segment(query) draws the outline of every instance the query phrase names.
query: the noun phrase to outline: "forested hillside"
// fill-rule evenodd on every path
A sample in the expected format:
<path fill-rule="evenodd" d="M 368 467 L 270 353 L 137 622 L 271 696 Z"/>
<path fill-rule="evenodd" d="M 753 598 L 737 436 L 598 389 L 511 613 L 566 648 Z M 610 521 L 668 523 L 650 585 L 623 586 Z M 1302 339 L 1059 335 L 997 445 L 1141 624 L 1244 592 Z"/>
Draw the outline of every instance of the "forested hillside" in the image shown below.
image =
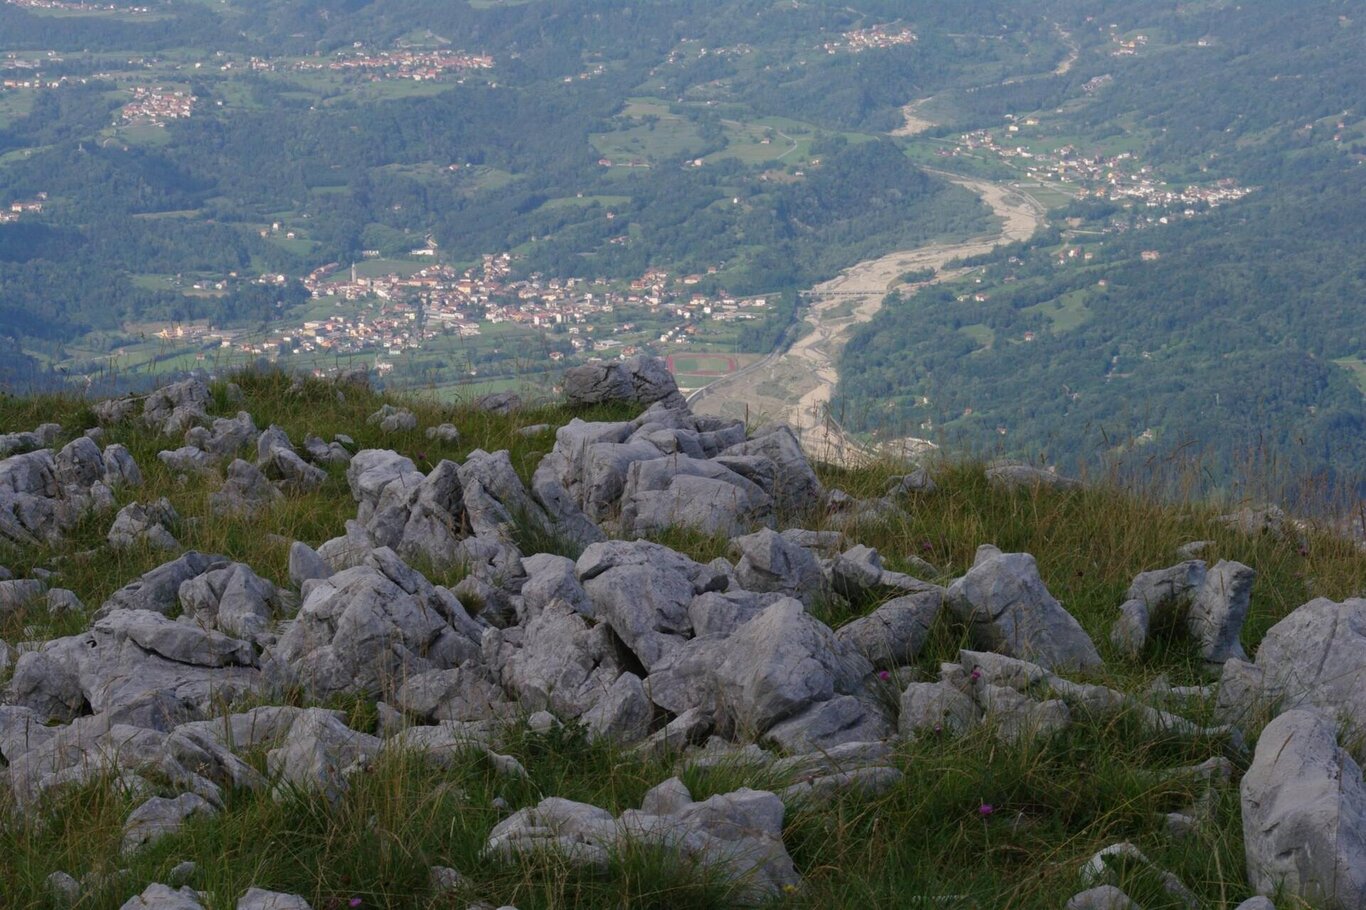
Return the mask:
<path fill-rule="evenodd" d="M 883 436 L 925 436 L 986 452 L 1002 450 L 1068 464 L 1107 457 L 1150 462 L 1176 456 L 1197 459 L 1222 482 L 1275 466 L 1302 483 L 1340 482 L 1361 491 L 1366 445 L 1362 360 L 1366 331 L 1366 253 L 1358 229 L 1366 217 L 1366 141 L 1359 104 L 1366 95 L 1366 73 L 1354 62 L 1364 34 L 1348 3 L 1203 5 L 1171 11 L 1154 4 L 1089 4 L 1068 23 L 1082 51 L 1069 73 L 935 99 L 931 104 L 948 117 L 940 137 L 1018 124 L 1002 143 L 1043 152 L 1068 142 L 1071 161 L 1094 154 L 1112 174 L 1126 153 L 1175 186 L 1237 182 L 1251 191 L 1233 204 L 1152 211 L 1140 201 L 1081 197 L 1056 212 L 1056 227 L 1026 247 L 1001 250 L 960 281 L 898 296 L 850 342 L 843 359 L 840 409 L 855 426 Z M 997 158 L 1019 178 L 1020 159 Z M 1135 53 L 1115 56 L 1127 40 Z"/>

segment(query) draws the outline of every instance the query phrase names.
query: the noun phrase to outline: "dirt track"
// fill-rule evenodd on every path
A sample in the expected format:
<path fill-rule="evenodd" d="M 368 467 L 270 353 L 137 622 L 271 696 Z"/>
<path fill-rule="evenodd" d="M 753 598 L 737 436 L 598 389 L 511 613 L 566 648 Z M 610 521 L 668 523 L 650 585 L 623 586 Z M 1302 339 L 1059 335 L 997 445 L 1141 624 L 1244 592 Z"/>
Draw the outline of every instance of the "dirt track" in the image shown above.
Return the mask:
<path fill-rule="evenodd" d="M 907 271 L 929 268 L 939 271 L 952 259 L 988 252 L 995 245 L 1028 238 L 1043 222 L 1043 211 L 1036 201 L 1004 185 L 937 172 L 946 179 L 976 192 L 1002 221 L 998 233 L 957 244 L 927 246 L 893 253 L 857 264 L 811 290 L 811 304 L 804 313 L 803 336 L 785 352 L 769 356 L 752 368 L 713 383 L 693 402 L 696 412 L 741 417 L 755 424 L 782 421 L 792 425 L 810 456 L 837 464 L 858 464 L 871 454 L 848 437 L 826 411 L 838 379 L 835 363 L 853 328 L 873 318 L 887 293 Z M 940 271 L 935 281 L 951 276 Z"/>

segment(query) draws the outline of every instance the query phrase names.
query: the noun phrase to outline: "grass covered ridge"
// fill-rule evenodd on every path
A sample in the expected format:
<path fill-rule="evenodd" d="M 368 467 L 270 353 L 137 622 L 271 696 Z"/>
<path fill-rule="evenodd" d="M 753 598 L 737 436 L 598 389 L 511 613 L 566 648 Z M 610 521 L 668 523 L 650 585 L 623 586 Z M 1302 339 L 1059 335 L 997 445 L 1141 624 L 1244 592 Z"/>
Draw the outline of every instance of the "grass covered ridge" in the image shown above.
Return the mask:
<path fill-rule="evenodd" d="M 357 779 L 339 804 L 308 794 L 230 793 L 225 809 L 126 859 L 119 852 L 122 822 L 139 801 L 107 779 L 50 794 L 36 812 L 21 815 L 0 807 L 0 906 L 57 907 L 42 885 L 54 870 L 91 878 L 81 908 L 115 908 L 186 859 L 198 865 L 188 884 L 209 894 L 206 906 L 229 909 L 249 886 L 303 894 L 317 910 L 465 906 L 687 908 L 733 907 L 736 886 L 649 848 L 623 849 L 605 870 L 580 870 L 551 855 L 500 864 L 479 856 L 489 831 L 506 813 L 552 795 L 589 802 L 618 814 L 678 770 L 674 757 L 643 758 L 569 728 L 547 734 L 514 730 L 503 749 L 527 766 L 530 780 L 509 781 L 474 751 L 444 770 L 394 754 Z M 1128 839 L 1193 890 L 1204 907 L 1231 908 L 1250 895 L 1245 876 L 1236 780 L 1250 757 L 1223 739 L 1193 742 L 1156 737 L 1125 716 L 1104 721 L 1075 714 L 1071 728 L 1050 740 L 1005 746 L 983 727 L 962 738 L 925 738 L 899 745 L 895 762 L 905 776 L 899 787 L 877 798 L 850 794 L 821 809 L 789 806 L 784 839 L 803 877 L 802 887 L 774 903 L 793 907 L 1060 907 L 1080 888 L 1079 866 L 1099 848 Z M 1343 599 L 1366 590 L 1366 557 L 1349 542 L 1310 530 L 1299 536 L 1246 535 L 1224 528 L 1212 503 L 1175 503 L 1108 486 L 1004 492 L 987 485 L 980 463 L 943 463 L 932 468 L 939 491 L 905 500 L 905 516 L 858 528 L 850 538 L 877 548 L 890 568 L 908 570 L 913 555 L 938 567 L 942 584 L 966 571 L 981 543 L 1034 554 L 1047 587 L 1091 634 L 1107 663 L 1091 680 L 1140 695 L 1161 675 L 1174 684 L 1209 682 L 1194 648 L 1179 636 L 1161 638 L 1140 661 L 1126 660 L 1109 646 L 1108 631 L 1133 575 L 1176 563 L 1175 548 L 1194 539 L 1213 541 L 1202 558 L 1239 560 L 1258 570 L 1243 644 L 1253 652 L 1268 627 L 1313 596 Z M 245 397 L 234 404 L 223 382 L 214 386 L 213 415 L 249 411 L 260 428 L 277 423 L 299 444 L 305 435 L 350 434 L 359 447 L 395 448 L 424 470 L 477 449 L 505 449 L 525 481 L 554 442 L 553 430 L 523 437 L 520 426 L 630 416 L 617 408 L 575 414 L 551 404 L 503 417 L 414 397 L 386 396 L 310 380 L 297 389 L 283 373 L 255 373 L 234 377 Z M 356 508 L 339 467 L 319 492 L 292 496 L 255 520 L 208 518 L 208 497 L 221 483 L 213 477 L 180 481 L 156 459 L 156 452 L 180 444 L 131 425 L 107 428 L 104 441 L 127 444 L 145 475 L 142 488 L 118 492 L 119 504 L 169 497 L 183 520 L 173 531 L 184 548 L 228 555 L 285 587 L 288 543 L 296 538 L 314 546 L 339 533 Z M 112 591 L 176 554 L 149 550 L 110 551 L 101 546 L 112 515 L 89 519 L 57 547 L 0 553 L 17 578 L 46 567 L 93 611 Z M 78 399 L 2 397 L 0 431 L 13 433 L 55 419 L 71 438 L 96 423 L 87 403 Z M 1168 834 L 1163 815 L 1196 804 L 1207 787 L 1193 777 L 1159 774 L 1218 755 L 1235 763 L 1234 782 L 1213 787 L 1208 822 L 1185 841 Z M 38 607 L 0 614 L 0 637 L 11 645 L 76 633 L 89 623 L 88 613 L 51 616 Z M 683 773 L 696 800 L 744 786 L 775 790 L 790 782 L 769 770 L 737 765 Z M 944 617 L 918 663 L 883 683 L 889 702 L 913 679 L 928 679 L 967 642 L 962 631 Z M 858 496 L 878 496 L 903 465 L 888 463 L 852 471 L 820 467 L 823 482 Z M 1132 866 L 1115 882 L 1145 908 L 1185 907 L 1149 870 Z M 365 421 L 385 400 L 411 408 L 420 420 L 415 431 L 385 435 Z M 726 553 L 728 541 L 675 531 L 659 540 L 702 561 Z M 458 868 L 466 883 L 454 894 L 436 895 L 427 878 L 433 864 Z M 372 703 L 337 703 L 355 728 L 374 732 L 377 721 Z M 449 420 L 462 431 L 458 446 L 426 439 L 423 429 Z M 861 603 L 851 610 L 820 607 L 817 615 L 835 627 L 876 606 Z M 1203 722 L 1210 707 L 1196 700 L 1177 709 Z M 247 758 L 265 773 L 264 753 Z"/>

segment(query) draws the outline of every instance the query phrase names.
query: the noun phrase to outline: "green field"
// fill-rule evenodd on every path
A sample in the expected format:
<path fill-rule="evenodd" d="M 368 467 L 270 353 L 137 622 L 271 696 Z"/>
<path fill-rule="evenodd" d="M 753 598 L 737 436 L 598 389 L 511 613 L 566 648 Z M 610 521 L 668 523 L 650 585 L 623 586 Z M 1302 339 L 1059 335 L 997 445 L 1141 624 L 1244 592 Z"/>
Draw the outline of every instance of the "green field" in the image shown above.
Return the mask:
<path fill-rule="evenodd" d="M 1366 362 L 1359 358 L 1341 358 L 1333 362 L 1343 367 L 1348 370 L 1363 393 L 1366 394 Z"/>
<path fill-rule="evenodd" d="M 1087 290 L 1080 289 L 1068 293 L 1058 298 L 1025 308 L 1021 312 L 1042 315 L 1049 320 L 1051 330 L 1055 333 L 1062 333 L 1076 328 L 1088 322 L 1094 313 L 1086 306 Z"/>

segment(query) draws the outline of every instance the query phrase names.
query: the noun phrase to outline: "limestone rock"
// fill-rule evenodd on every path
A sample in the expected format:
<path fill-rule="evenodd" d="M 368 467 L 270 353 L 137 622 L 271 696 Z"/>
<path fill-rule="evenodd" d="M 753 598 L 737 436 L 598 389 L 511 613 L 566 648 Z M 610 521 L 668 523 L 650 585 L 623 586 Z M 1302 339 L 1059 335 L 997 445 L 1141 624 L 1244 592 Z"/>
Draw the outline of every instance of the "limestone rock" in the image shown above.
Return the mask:
<path fill-rule="evenodd" d="M 271 653 L 282 673 L 321 697 L 342 692 L 361 692 L 374 696 L 395 690 L 404 680 L 424 671 L 455 666 L 478 650 L 477 639 L 482 631 L 451 592 L 435 587 L 401 561 L 391 550 L 380 548 L 366 557 L 366 563 L 311 583 L 298 614 Z"/>
<path fill-rule="evenodd" d="M 1060 476 L 1054 471 L 1020 463 L 999 463 L 986 468 L 986 478 L 991 485 L 1006 490 L 1026 489 L 1040 487 L 1059 489 L 1077 488 L 1080 484 L 1075 480 Z"/>
<path fill-rule="evenodd" d="M 128 854 L 165 836 L 176 833 L 188 819 L 195 816 L 216 814 L 217 810 L 203 798 L 193 793 L 185 793 L 173 799 L 153 797 L 136 808 L 124 823 L 122 847 L 123 853 Z"/>
<path fill-rule="evenodd" d="M 914 663 L 929 636 L 930 630 L 940 613 L 944 600 L 943 590 L 936 588 L 925 593 L 904 595 L 884 603 L 868 615 L 847 624 L 836 631 L 836 637 L 851 649 L 867 658 L 875 668 L 891 668 Z"/>
<path fill-rule="evenodd" d="M 311 905 L 300 895 L 266 890 L 252 887 L 239 898 L 236 905 L 236 910 L 312 910 Z"/>
<path fill-rule="evenodd" d="M 453 424 L 449 423 L 443 423 L 437 426 L 428 427 L 424 433 L 427 439 L 450 445 L 458 445 L 461 438 L 460 430 Z"/>
<path fill-rule="evenodd" d="M 107 535 L 108 544 L 116 548 L 125 548 L 140 545 L 161 549 L 177 549 L 179 545 L 169 528 L 179 522 L 179 516 L 169 500 L 162 496 L 157 502 L 146 505 L 131 503 L 119 511 Z"/>
<path fill-rule="evenodd" d="M 773 592 L 797 598 L 808 607 L 829 591 L 824 574 L 816 558 L 810 551 L 790 543 L 781 535 L 766 527 L 752 534 L 737 538 L 732 543 L 732 554 L 736 559 L 735 576 L 743 588 L 757 592 Z"/>
<path fill-rule="evenodd" d="M 1095 646 L 1080 625 L 1047 590 L 1039 576 L 1034 557 L 1025 553 L 1005 554 L 993 547 L 984 546 L 979 549 L 973 566 L 966 575 L 953 583 L 948 592 L 948 606 L 968 627 L 975 646 L 1032 661 L 1050 669 L 1097 667 L 1102 661 Z"/>
<path fill-rule="evenodd" d="M 339 800 L 347 788 L 345 773 L 349 768 L 372 759 L 379 752 L 380 742 L 377 738 L 349 729 L 330 712 L 307 708 L 293 723 L 281 745 L 267 753 L 268 767 L 284 786 L 292 786 L 308 791 L 318 791 L 331 801 Z"/>
<path fill-rule="evenodd" d="M 138 895 L 131 898 L 121 906 L 120 910 L 205 910 L 198 893 L 187 886 L 175 890 L 164 884 L 154 883 L 149 885 Z"/>
<path fill-rule="evenodd" d="M 662 402 L 671 407 L 683 406 L 683 400 L 672 375 L 662 359 L 638 356 L 619 361 L 583 365 L 567 370 L 564 377 L 564 392 L 566 403 L 573 408 L 609 402 L 621 402 L 647 404 Z"/>
<path fill-rule="evenodd" d="M 1208 571 L 1191 604 L 1187 622 L 1191 634 L 1200 642 L 1204 659 L 1212 663 L 1223 663 L 1230 659 L 1245 659 L 1246 655 L 1239 641 L 1240 632 L 1248 610 L 1255 573 L 1250 567 L 1232 561 L 1221 561 Z"/>
<path fill-rule="evenodd" d="M 1066 903 L 1065 910 L 1141 910 L 1140 906 L 1121 890 L 1113 885 L 1102 885 L 1086 890 L 1075 895 Z"/>
<path fill-rule="evenodd" d="M 230 464 L 225 482 L 221 488 L 210 496 L 210 510 L 213 514 L 227 516 L 240 515 L 251 516 L 270 507 L 283 498 L 279 490 L 252 464 L 241 459 L 236 459 Z"/>
<path fill-rule="evenodd" d="M 392 433 L 415 430 L 417 423 L 416 415 L 406 408 L 399 408 L 385 403 L 379 410 L 370 415 L 367 419 L 368 424 L 377 425 L 382 432 Z"/>
<path fill-rule="evenodd" d="M 1258 650 L 1255 665 L 1236 659 L 1225 663 L 1216 704 L 1216 716 L 1224 723 L 1243 724 L 1254 718 L 1259 708 L 1318 708 L 1332 718 L 1344 721 L 1354 741 L 1366 736 L 1366 599 L 1358 598 L 1337 603 L 1321 597 L 1299 607 L 1267 631 Z"/>
<path fill-rule="evenodd" d="M 1333 724 L 1316 712 L 1296 709 L 1282 714 L 1264 729 L 1258 741 L 1253 761 L 1241 783 L 1245 850 L 1250 883 L 1261 894 L 1273 894 L 1278 888 L 1308 903 L 1334 910 L 1360 910 L 1366 906 L 1366 788 L 1361 769 L 1338 744 Z"/>
<path fill-rule="evenodd" d="M 909 684 L 901 695 L 899 730 L 904 737 L 919 734 L 937 734 L 960 735 L 976 725 L 980 718 L 980 711 L 971 697 L 956 688 L 942 682 L 918 682 Z"/>

